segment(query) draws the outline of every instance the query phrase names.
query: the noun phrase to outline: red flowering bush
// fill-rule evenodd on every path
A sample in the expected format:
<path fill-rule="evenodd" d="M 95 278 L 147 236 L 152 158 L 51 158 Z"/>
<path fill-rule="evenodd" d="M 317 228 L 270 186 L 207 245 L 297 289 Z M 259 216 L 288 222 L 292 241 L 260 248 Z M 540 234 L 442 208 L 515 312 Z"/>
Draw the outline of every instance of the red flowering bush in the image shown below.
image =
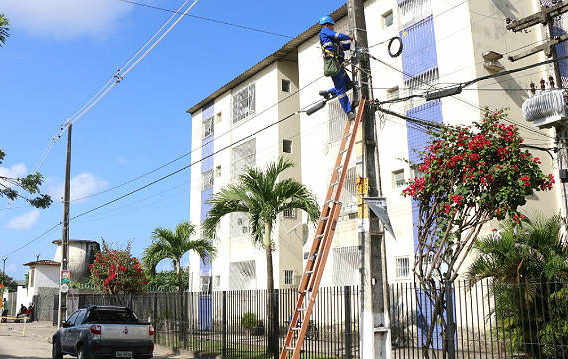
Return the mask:
<path fill-rule="evenodd" d="M 144 292 L 147 286 L 148 282 L 145 276 L 144 271 L 139 260 L 131 255 L 130 250 L 130 242 L 125 249 L 111 249 L 107 243 L 103 241 L 102 251 L 96 255 L 94 263 L 90 267 L 92 281 L 96 288 L 102 292 L 112 294 L 139 293 Z"/>
<path fill-rule="evenodd" d="M 427 349 L 432 343 L 432 335 L 435 324 L 442 319 L 445 306 L 443 295 L 447 283 L 455 280 L 462 265 L 483 225 L 493 219 L 503 220 L 508 216 L 519 224 L 525 217 L 518 210 L 535 191 L 550 190 L 554 183 L 553 175 L 545 175 L 540 168 L 541 160 L 522 148 L 522 139 L 516 126 L 500 123 L 507 115 L 502 111 L 492 112 L 486 111 L 481 122 L 468 127 L 446 126 L 442 127 L 426 149 L 420 153 L 422 161 L 418 168 L 425 176 L 413 179 L 403 193 L 417 202 L 419 209 L 419 220 L 414 272 L 425 288 L 430 302 L 434 309 L 430 321 L 428 340 L 423 344 Z"/>

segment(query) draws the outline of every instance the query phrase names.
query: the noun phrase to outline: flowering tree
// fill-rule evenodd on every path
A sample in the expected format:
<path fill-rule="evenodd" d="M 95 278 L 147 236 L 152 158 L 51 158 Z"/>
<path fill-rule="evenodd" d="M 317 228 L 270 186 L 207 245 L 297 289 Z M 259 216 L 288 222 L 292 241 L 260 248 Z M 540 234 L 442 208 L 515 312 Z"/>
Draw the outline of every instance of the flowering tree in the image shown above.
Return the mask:
<path fill-rule="evenodd" d="M 421 154 L 422 162 L 418 168 L 425 176 L 413 179 L 403 193 L 418 202 L 419 209 L 419 219 L 414 272 L 424 288 L 423 294 L 433 308 L 426 339 L 422 346 L 426 349 L 432 345 L 433 332 L 436 325 L 440 325 L 445 333 L 447 325 L 444 313 L 446 306 L 444 294 L 447 285 L 455 280 L 460 268 L 471 249 L 484 224 L 493 219 L 511 218 L 518 224 L 525 218 L 518 210 L 535 191 L 550 190 L 554 182 L 553 175 L 544 175 L 539 167 L 541 161 L 522 148 L 522 140 L 515 125 L 499 124 L 507 116 L 503 111 L 493 112 L 486 111 L 481 122 L 467 127 L 444 126 Z M 446 333 L 450 338 L 454 333 Z"/>
<path fill-rule="evenodd" d="M 125 249 L 113 249 L 103 240 L 102 251 L 96 255 L 94 263 L 90 266 L 92 282 L 97 289 L 102 292 L 114 295 L 123 294 L 132 294 L 144 292 L 149 281 L 145 277 L 144 271 L 139 260 L 131 255 L 131 246 L 129 242 Z"/>

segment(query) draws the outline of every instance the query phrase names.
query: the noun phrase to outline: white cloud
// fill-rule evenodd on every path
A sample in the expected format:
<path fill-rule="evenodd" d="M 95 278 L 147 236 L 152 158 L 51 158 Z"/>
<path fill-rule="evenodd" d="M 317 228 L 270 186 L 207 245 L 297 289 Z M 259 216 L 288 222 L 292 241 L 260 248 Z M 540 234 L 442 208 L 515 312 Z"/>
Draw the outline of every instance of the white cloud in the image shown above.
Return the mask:
<path fill-rule="evenodd" d="M 81 200 L 85 197 L 87 197 L 99 191 L 103 188 L 108 185 L 108 182 L 103 179 L 97 177 L 90 173 L 82 173 L 72 178 L 70 185 L 71 190 L 70 199 L 73 201 Z M 60 200 L 63 198 L 64 190 L 64 184 L 59 184 L 61 185 L 51 187 L 49 193 L 54 200 Z"/>
<path fill-rule="evenodd" d="M 86 35 L 93 36 L 110 34 L 116 27 L 120 19 L 131 11 L 132 5 L 115 0 L 2 0 L 2 11 L 10 20 L 14 28 L 22 28 L 34 35 L 68 39 Z"/>
<path fill-rule="evenodd" d="M 10 229 L 15 229 L 17 230 L 30 228 L 36 224 L 39 218 L 39 210 L 35 209 L 21 215 L 13 218 L 7 223 L 6 227 Z"/>
<path fill-rule="evenodd" d="M 16 178 L 23 177 L 27 174 L 27 170 L 26 166 L 22 163 L 18 163 L 9 168 L 0 166 L 0 177 L 7 177 Z"/>

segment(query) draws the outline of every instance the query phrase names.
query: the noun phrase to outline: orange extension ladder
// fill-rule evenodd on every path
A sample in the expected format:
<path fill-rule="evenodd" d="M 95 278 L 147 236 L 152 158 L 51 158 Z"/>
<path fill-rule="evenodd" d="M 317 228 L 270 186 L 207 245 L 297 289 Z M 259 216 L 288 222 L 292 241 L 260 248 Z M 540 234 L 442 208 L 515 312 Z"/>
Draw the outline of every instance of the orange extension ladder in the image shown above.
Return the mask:
<path fill-rule="evenodd" d="M 359 103 L 355 119 L 346 123 L 338 154 L 325 201 L 322 210 L 313 242 L 299 288 L 299 297 L 290 323 L 281 354 L 279 359 L 296 359 L 300 357 L 301 350 L 321 281 L 342 205 L 339 201 L 346 176 L 348 166 L 355 142 L 356 135 L 364 114 L 366 101 L 363 97 Z M 301 318 L 301 326 L 296 325 Z"/>

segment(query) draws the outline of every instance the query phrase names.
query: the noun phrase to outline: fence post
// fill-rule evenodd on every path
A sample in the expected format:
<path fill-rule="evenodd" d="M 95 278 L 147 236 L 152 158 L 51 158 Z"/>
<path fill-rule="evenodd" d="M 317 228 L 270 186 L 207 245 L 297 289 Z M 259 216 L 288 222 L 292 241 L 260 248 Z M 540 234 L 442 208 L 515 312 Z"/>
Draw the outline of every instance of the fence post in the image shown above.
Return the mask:
<path fill-rule="evenodd" d="M 154 341 L 156 344 L 157 340 L 156 336 L 159 335 L 158 332 L 158 315 L 157 310 L 158 312 L 157 300 L 158 296 L 156 292 L 155 292 L 153 298 L 154 296 L 153 307 L 153 325 L 155 330 L 154 335 Z"/>
<path fill-rule="evenodd" d="M 344 337 L 345 343 L 345 359 L 352 359 L 352 333 L 351 310 L 351 288 L 348 286 L 344 286 L 344 319 L 345 317 L 344 325 L 345 339 Z"/>
<path fill-rule="evenodd" d="M 227 357 L 227 306 L 226 291 L 222 291 L 222 357 L 225 358 Z"/>
<path fill-rule="evenodd" d="M 273 347 L 278 350 L 274 353 L 274 359 L 278 359 L 279 357 L 279 300 L 279 289 L 274 289 L 273 294 L 272 292 L 273 298 L 273 309 L 272 307 L 273 313 L 273 323 L 271 323 L 274 329 L 273 331 L 274 335 L 273 339 Z"/>
<path fill-rule="evenodd" d="M 455 359 L 455 343 L 454 339 L 455 331 L 455 321 L 452 284 L 453 282 L 447 281 L 445 286 L 446 308 L 446 316 L 447 326 L 446 335 L 448 355 L 448 359 Z"/>

